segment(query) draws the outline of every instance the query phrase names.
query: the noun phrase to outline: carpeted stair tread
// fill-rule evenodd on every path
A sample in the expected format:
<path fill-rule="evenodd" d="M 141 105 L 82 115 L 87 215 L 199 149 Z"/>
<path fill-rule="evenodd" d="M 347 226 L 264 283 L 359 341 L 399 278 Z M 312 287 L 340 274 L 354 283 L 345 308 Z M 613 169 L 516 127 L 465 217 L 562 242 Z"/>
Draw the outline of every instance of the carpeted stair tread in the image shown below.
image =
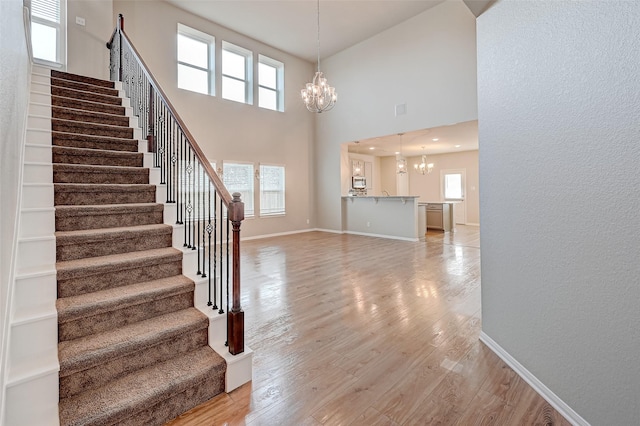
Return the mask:
<path fill-rule="evenodd" d="M 106 80 L 98 79 L 92 77 L 82 76 L 61 71 L 55 70 L 51 70 L 51 76 L 58 79 L 68 80 L 82 82 L 97 86 L 105 87 L 114 89 L 115 85 L 114 82 Z"/>
<path fill-rule="evenodd" d="M 86 317 L 96 315 L 113 310 L 144 303 L 157 298 L 164 298 L 176 294 L 193 292 L 195 285 L 192 280 L 183 275 L 174 276 L 151 281 L 137 283 L 110 289 L 58 299 L 56 303 L 59 323 L 64 323 Z"/>
<path fill-rule="evenodd" d="M 149 169 L 140 167 L 109 166 L 97 165 L 71 164 L 53 164 L 53 179 L 54 183 L 80 183 L 113 184 L 145 184 L 149 183 Z"/>
<path fill-rule="evenodd" d="M 155 203 L 156 197 L 156 186 L 149 184 L 92 184 L 70 183 L 54 183 L 54 203 L 56 206 L 69 205 L 95 205 L 128 204 Z"/>
<path fill-rule="evenodd" d="M 173 227 L 165 224 L 149 224 L 145 225 L 66 231 L 56 231 L 56 249 L 57 261 L 63 261 L 122 253 L 133 252 L 172 246 Z"/>
<path fill-rule="evenodd" d="M 61 377 L 67 376 L 76 372 L 81 371 L 130 353 L 141 351 L 162 341 L 166 341 L 198 329 L 207 328 L 209 320 L 203 313 L 192 307 L 169 313 L 122 327 L 72 340 L 59 342 L 58 347 Z"/>
<path fill-rule="evenodd" d="M 70 147 L 52 146 L 53 163 L 64 164 L 74 164 L 97 165 L 135 167 L 143 167 L 144 154 L 132 152 L 115 151 L 103 149 L 94 149 Z"/>
<path fill-rule="evenodd" d="M 98 112 L 122 116 L 126 115 L 126 109 L 124 106 L 107 104 L 85 100 L 70 98 L 59 96 L 52 96 L 51 101 L 52 107 L 58 106 L 61 107 L 72 108 L 78 110 Z"/>
<path fill-rule="evenodd" d="M 89 275 L 105 274 L 112 271 L 121 271 L 131 267 L 137 267 L 147 265 L 152 265 L 162 260 L 172 261 L 182 259 L 182 252 L 172 247 L 119 254 L 66 261 L 56 262 L 57 276 L 57 280 L 62 280 L 74 278 L 79 278 Z"/>
<path fill-rule="evenodd" d="M 51 123 L 51 130 L 57 132 L 62 132 L 86 135 L 111 137 L 118 138 L 129 139 L 133 139 L 133 129 L 129 127 L 92 123 L 88 123 L 70 120 L 52 118 Z"/>
<path fill-rule="evenodd" d="M 52 85 L 51 88 L 51 95 L 71 98 L 114 105 L 122 106 L 122 99 L 118 97 L 95 93 L 64 87 Z"/>
<path fill-rule="evenodd" d="M 116 97 L 120 94 L 115 88 L 111 88 L 100 86 L 85 82 L 65 79 L 60 79 L 52 76 L 51 81 L 52 86 L 68 88 L 76 90 L 110 96 Z"/>
<path fill-rule="evenodd" d="M 60 401 L 60 424 L 69 426 L 82 425 L 144 424 L 160 425 L 174 418 L 185 409 L 180 407 L 178 412 L 169 411 L 161 418 L 146 417 L 143 421 L 140 417 L 126 424 L 126 419 L 139 413 L 146 415 L 145 411 L 155 406 L 154 412 L 161 414 L 164 407 L 171 406 L 170 399 L 196 387 L 208 386 L 212 396 L 223 390 L 225 364 L 223 359 L 206 345 L 199 349 L 129 375 L 106 385 Z M 200 403 L 202 398 L 193 398 L 196 405 Z"/>
<path fill-rule="evenodd" d="M 131 138 L 116 138 L 104 136 L 90 135 L 86 135 L 66 132 L 52 131 L 52 146 L 61 146 L 94 149 L 106 149 L 116 151 L 138 152 L 138 141 Z"/>
<path fill-rule="evenodd" d="M 159 224 L 163 222 L 164 205 L 152 203 L 128 203 L 126 204 L 113 204 L 91 205 L 87 204 L 65 205 L 57 206 L 55 212 L 55 227 L 56 231 L 68 231 L 84 229 L 109 228 L 114 227 L 144 225 L 145 224 Z"/>
<path fill-rule="evenodd" d="M 116 115 L 102 112 L 90 111 L 76 109 L 66 106 L 52 106 L 52 117 L 55 119 L 77 121 L 85 123 L 92 123 L 109 125 L 127 127 L 129 126 L 129 117 L 122 115 Z"/>

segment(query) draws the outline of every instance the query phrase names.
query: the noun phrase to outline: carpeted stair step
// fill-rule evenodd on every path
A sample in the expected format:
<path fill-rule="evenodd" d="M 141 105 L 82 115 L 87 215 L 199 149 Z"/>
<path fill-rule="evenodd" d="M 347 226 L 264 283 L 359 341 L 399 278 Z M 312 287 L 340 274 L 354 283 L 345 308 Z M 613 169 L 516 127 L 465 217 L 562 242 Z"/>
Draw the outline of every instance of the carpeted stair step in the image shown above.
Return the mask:
<path fill-rule="evenodd" d="M 122 115 L 117 115 L 101 112 L 80 110 L 71 108 L 66 106 L 52 106 L 52 117 L 56 119 L 76 121 L 87 123 L 92 123 L 109 125 L 114 126 L 129 127 L 129 117 Z"/>
<path fill-rule="evenodd" d="M 75 296 L 91 292 L 99 291 L 141 282 L 151 281 L 182 274 L 182 252 L 173 248 L 163 248 L 150 250 L 66 261 L 56 263 L 58 287 L 58 298 Z"/>
<path fill-rule="evenodd" d="M 97 94 L 116 97 L 119 95 L 118 91 L 114 88 L 110 88 L 102 86 L 94 85 L 90 83 L 80 81 L 76 81 L 65 79 L 59 79 L 52 76 L 51 79 L 51 86 L 62 87 Z"/>
<path fill-rule="evenodd" d="M 79 122 L 70 120 L 52 119 L 51 125 L 52 127 L 52 131 L 86 135 L 101 136 L 125 139 L 133 139 L 133 129 L 129 127 L 107 125 L 101 124 Z"/>
<path fill-rule="evenodd" d="M 98 382 L 96 387 L 157 362 L 162 362 L 182 353 L 194 350 L 201 346 L 207 345 L 208 318 L 195 308 L 190 307 L 105 331 L 71 340 L 58 342 L 58 350 L 60 367 L 59 376 L 71 385 L 63 394 L 72 395 L 80 382 L 89 382 L 89 377 Z M 82 377 L 74 378 L 78 373 Z"/>
<path fill-rule="evenodd" d="M 52 146 L 62 146 L 80 148 L 97 149 L 117 151 L 138 152 L 138 141 L 130 138 L 115 138 L 60 132 L 52 132 Z"/>
<path fill-rule="evenodd" d="M 70 80 L 71 81 L 82 82 L 96 86 L 99 86 L 113 89 L 115 86 L 114 82 L 106 80 L 96 79 L 96 78 L 77 75 L 55 70 L 51 70 L 51 76 L 58 79 Z"/>
<path fill-rule="evenodd" d="M 161 315 L 193 306 L 193 293 L 195 285 L 192 280 L 183 275 L 177 275 L 152 281 L 136 283 L 111 289 L 58 299 L 56 303 L 58 314 L 58 341 L 70 340 L 127 325 Z"/>
<path fill-rule="evenodd" d="M 173 226 L 161 224 L 147 225 L 70 231 L 62 231 L 56 232 L 56 249 L 57 261 L 65 261 L 100 256 L 170 247 L 172 243 Z"/>
<path fill-rule="evenodd" d="M 136 372 L 99 388 L 88 391 L 71 398 L 63 398 L 60 402 L 60 423 L 64 425 L 107 425 L 132 426 L 144 425 L 148 426 L 161 425 L 218 394 L 224 390 L 224 378 L 225 364 L 223 359 L 206 345 L 198 349 Z"/>
<path fill-rule="evenodd" d="M 56 231 L 69 231 L 85 229 L 110 228 L 116 227 L 163 223 L 163 216 L 164 208 L 163 204 L 135 203 L 130 204 L 81 205 L 65 206 L 57 206 L 55 212 L 55 221 Z"/>
<path fill-rule="evenodd" d="M 84 183 L 107 184 L 149 184 L 149 169 L 138 167 L 121 167 L 107 166 L 87 165 L 65 164 L 53 164 L 53 179 L 54 183 Z"/>
<path fill-rule="evenodd" d="M 97 185 L 93 184 L 77 184 L 71 183 L 67 184 L 57 183 L 54 186 L 54 203 L 56 206 L 65 205 L 94 205 L 117 204 L 146 203 L 155 203 L 156 199 L 156 186 L 148 184 L 114 184 L 110 185 L 104 184 Z"/>
<path fill-rule="evenodd" d="M 116 105 L 112 105 L 76 99 L 57 96 L 51 96 L 51 102 L 52 106 L 70 108 L 78 110 L 91 111 L 123 116 L 125 115 L 126 111 L 125 107 Z"/>
<path fill-rule="evenodd" d="M 52 149 L 53 158 L 52 156 L 53 163 L 79 164 L 90 165 L 118 166 L 127 167 L 143 167 L 144 154 L 140 153 L 104 150 L 82 148 L 62 147 L 54 146 Z"/>
<path fill-rule="evenodd" d="M 122 99 L 116 96 L 112 96 L 88 92 L 64 87 L 55 86 L 51 85 L 51 96 L 57 96 L 78 99 L 107 104 L 114 105 L 122 106 Z"/>

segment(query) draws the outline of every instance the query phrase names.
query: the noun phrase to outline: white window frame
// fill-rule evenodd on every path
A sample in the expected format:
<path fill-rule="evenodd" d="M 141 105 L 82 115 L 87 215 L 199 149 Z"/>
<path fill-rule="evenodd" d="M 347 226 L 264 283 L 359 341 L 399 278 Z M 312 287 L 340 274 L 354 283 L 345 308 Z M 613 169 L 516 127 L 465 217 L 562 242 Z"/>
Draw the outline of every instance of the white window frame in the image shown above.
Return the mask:
<path fill-rule="evenodd" d="M 33 43 L 32 31 L 33 23 L 39 24 L 53 28 L 56 30 L 56 59 L 54 62 L 33 56 L 33 62 L 53 68 L 60 68 L 64 69 L 67 60 L 66 55 L 66 0 L 31 0 L 30 7 L 30 33 L 31 43 Z M 48 3 L 57 3 L 59 8 L 59 13 L 58 22 L 55 22 L 35 16 L 33 14 L 33 2 Z M 35 50 L 32 45 L 32 52 Z"/>
<path fill-rule="evenodd" d="M 178 51 L 177 36 L 176 40 L 176 85 L 179 89 L 191 91 L 195 93 L 202 93 L 185 88 L 180 87 L 178 84 L 178 69 L 180 65 L 198 70 L 207 72 L 208 89 L 207 94 L 212 96 L 216 96 L 215 77 L 215 37 L 211 35 L 192 28 L 178 22 L 177 34 L 191 39 L 200 42 L 207 44 L 208 48 L 207 52 L 208 56 L 207 61 L 208 67 L 207 69 L 188 63 L 178 60 Z"/>
<path fill-rule="evenodd" d="M 272 67 L 276 69 L 276 87 L 272 88 L 267 86 L 258 85 L 258 93 L 261 88 L 273 91 L 276 93 L 276 107 L 275 111 L 284 112 L 284 63 L 268 57 L 259 53 L 258 58 L 258 63 Z M 258 69 L 258 83 L 260 82 L 259 70 L 259 66 Z M 259 105 L 261 108 L 268 109 L 272 108 L 263 107 Z M 260 99 L 258 99 L 258 103 L 260 103 Z"/>
<path fill-rule="evenodd" d="M 260 179 L 259 190 L 259 212 L 260 217 L 265 217 L 286 216 L 286 169 L 285 165 L 279 164 L 259 163 L 257 170 L 260 172 L 256 173 L 256 178 Z M 282 211 L 265 213 L 263 210 L 262 196 L 263 190 L 262 185 L 263 173 L 262 166 L 267 167 L 277 167 L 282 168 L 284 179 L 282 190 Z"/>
<path fill-rule="evenodd" d="M 224 74 L 224 64 L 220 67 L 221 73 L 222 89 L 222 93 L 224 93 L 224 77 L 229 78 L 234 80 L 243 82 L 245 87 L 244 104 L 253 105 L 253 52 L 249 50 L 223 40 L 222 43 L 222 52 L 226 51 L 245 57 L 245 73 L 244 80 L 241 80 L 234 76 Z M 236 102 L 235 100 L 222 97 L 224 99 Z"/>
<path fill-rule="evenodd" d="M 227 173 L 225 173 L 225 166 L 231 164 L 235 165 L 250 166 L 251 168 L 251 173 L 249 181 L 252 186 L 251 203 L 254 209 L 247 209 L 247 197 L 243 196 L 241 200 L 245 203 L 245 218 L 251 218 L 255 217 L 256 213 L 256 196 L 255 173 L 254 162 L 239 161 L 225 160 L 221 162 L 222 173 L 220 176 L 225 186 L 228 190 L 230 188 L 225 180 Z M 235 190 L 229 190 L 232 194 Z"/>

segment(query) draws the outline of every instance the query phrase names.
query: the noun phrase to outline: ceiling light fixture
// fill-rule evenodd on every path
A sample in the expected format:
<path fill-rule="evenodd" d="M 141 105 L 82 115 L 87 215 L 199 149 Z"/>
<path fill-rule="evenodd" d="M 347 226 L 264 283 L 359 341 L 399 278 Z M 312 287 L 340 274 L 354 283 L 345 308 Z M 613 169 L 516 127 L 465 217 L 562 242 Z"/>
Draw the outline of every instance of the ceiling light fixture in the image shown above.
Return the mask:
<path fill-rule="evenodd" d="M 402 133 L 397 134 L 400 138 L 400 152 L 396 157 L 396 173 L 399 174 L 403 174 L 407 173 L 407 164 L 406 160 L 402 155 Z"/>
<path fill-rule="evenodd" d="M 337 100 L 337 94 L 334 87 L 330 86 L 320 69 L 320 11 L 319 0 L 317 0 L 317 70 L 311 83 L 307 83 L 305 89 L 301 89 L 301 97 L 307 109 L 311 112 L 321 113 L 329 110 L 333 108 Z"/>
<path fill-rule="evenodd" d="M 432 172 L 434 167 L 434 163 L 427 163 L 427 157 L 424 153 L 421 157 L 421 163 L 418 163 L 414 164 L 414 167 L 417 172 L 422 174 L 422 175 L 431 173 Z M 424 152 L 425 147 L 423 145 L 422 148 Z"/>

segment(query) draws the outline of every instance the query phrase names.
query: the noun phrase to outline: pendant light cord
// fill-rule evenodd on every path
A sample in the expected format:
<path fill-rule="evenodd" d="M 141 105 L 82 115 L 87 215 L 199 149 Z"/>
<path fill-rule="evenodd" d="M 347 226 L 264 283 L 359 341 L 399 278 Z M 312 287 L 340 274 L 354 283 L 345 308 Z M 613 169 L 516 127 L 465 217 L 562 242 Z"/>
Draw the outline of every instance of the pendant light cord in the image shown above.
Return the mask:
<path fill-rule="evenodd" d="M 320 0 L 317 0 L 317 69 L 319 73 L 320 71 L 320 8 L 319 4 Z"/>

